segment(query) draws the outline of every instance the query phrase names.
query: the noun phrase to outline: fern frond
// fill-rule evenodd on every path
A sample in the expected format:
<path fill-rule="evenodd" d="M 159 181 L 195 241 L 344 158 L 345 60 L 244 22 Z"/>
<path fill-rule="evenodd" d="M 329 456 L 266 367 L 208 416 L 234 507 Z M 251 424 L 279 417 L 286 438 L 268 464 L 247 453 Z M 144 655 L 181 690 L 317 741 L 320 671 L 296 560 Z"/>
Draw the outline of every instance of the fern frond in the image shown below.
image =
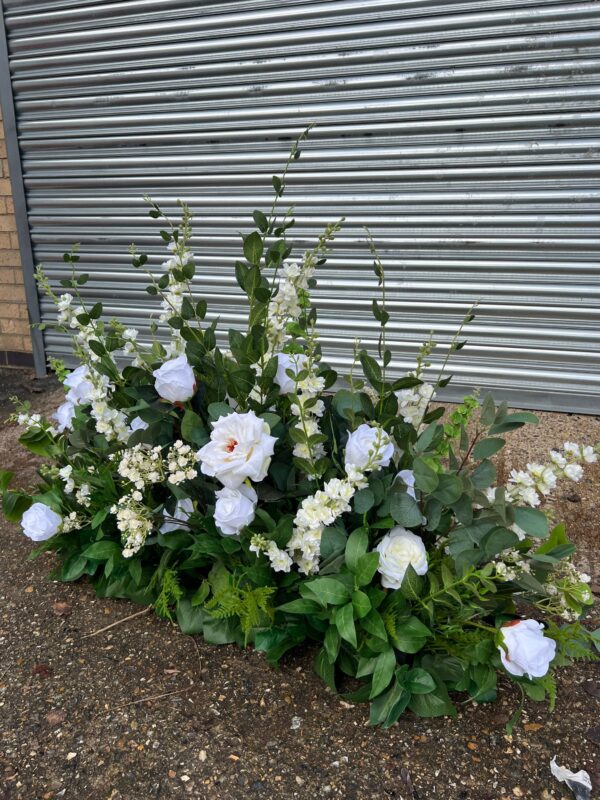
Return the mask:
<path fill-rule="evenodd" d="M 154 604 L 154 608 L 159 616 L 172 620 L 171 608 L 179 602 L 183 597 L 184 592 L 179 583 L 178 575 L 176 571 L 171 569 L 166 569 L 163 573 L 160 579 L 160 591 Z"/>

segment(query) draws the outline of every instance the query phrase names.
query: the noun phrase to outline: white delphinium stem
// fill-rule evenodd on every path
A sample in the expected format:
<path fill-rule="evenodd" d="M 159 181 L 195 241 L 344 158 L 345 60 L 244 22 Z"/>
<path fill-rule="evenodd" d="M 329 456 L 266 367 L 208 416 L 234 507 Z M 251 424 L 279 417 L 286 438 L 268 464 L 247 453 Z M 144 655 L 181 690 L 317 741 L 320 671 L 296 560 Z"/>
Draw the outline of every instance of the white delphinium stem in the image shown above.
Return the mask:
<path fill-rule="evenodd" d="M 351 510 L 350 502 L 356 491 L 367 486 L 366 474 L 380 466 L 383 451 L 389 447 L 390 439 L 383 429 L 376 427 L 377 435 L 363 467 L 350 464 L 346 465 L 346 475 L 344 479 L 333 478 L 326 482 L 323 489 L 304 499 L 295 517 L 293 534 L 287 546 L 287 550 L 293 560 L 298 566 L 300 572 L 307 575 L 319 572 L 320 547 L 321 537 L 325 528 L 330 526 L 343 514 Z"/>
<path fill-rule="evenodd" d="M 117 527 L 120 532 L 124 547 L 122 553 L 125 558 L 130 558 L 141 549 L 152 528 L 152 519 L 150 510 L 135 499 L 133 495 L 124 495 L 110 509 L 111 513 L 115 515 L 117 520 Z"/>
<path fill-rule="evenodd" d="M 172 241 L 167 246 L 173 255 L 161 264 L 169 277 L 169 284 L 162 293 L 160 321 L 166 324 L 170 318 L 181 314 L 184 296 L 191 294 L 190 285 L 188 279 L 178 280 L 173 270 L 181 271 L 185 265 L 192 261 L 194 255 L 186 245 L 186 240 L 184 236 L 176 242 Z M 166 348 L 167 358 L 174 358 L 185 353 L 186 344 L 180 331 L 169 326 L 170 334 L 170 341 Z"/>
<path fill-rule="evenodd" d="M 594 448 L 566 442 L 562 453 L 556 450 L 550 450 L 550 460 L 547 464 L 528 463 L 525 470 L 511 470 L 507 492 L 507 498 L 514 503 L 523 503 L 532 507 L 540 506 L 541 500 L 540 495 L 547 496 L 555 489 L 558 480 L 565 479 L 578 482 L 583 475 L 582 463 L 593 463 L 599 460 Z"/>

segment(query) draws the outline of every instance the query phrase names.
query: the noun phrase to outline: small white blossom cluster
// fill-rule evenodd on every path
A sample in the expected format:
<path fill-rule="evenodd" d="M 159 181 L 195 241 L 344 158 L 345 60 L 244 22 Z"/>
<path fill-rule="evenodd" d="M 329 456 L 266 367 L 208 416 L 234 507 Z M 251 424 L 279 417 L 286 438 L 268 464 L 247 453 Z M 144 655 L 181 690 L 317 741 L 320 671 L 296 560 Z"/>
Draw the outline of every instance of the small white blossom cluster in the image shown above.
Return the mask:
<path fill-rule="evenodd" d="M 404 421 L 409 424 L 418 429 L 421 424 L 428 405 L 435 395 L 434 388 L 431 384 L 424 383 L 411 389 L 401 390 L 396 392 L 399 406 L 399 415 L 403 417 Z"/>
<path fill-rule="evenodd" d="M 161 265 L 169 275 L 169 284 L 163 292 L 163 299 L 161 303 L 162 310 L 158 320 L 166 324 L 170 318 L 181 313 L 184 295 L 189 294 L 189 284 L 187 280 L 179 281 L 173 273 L 174 269 L 180 270 L 194 258 L 194 254 L 186 247 L 184 243 L 170 242 L 167 246 L 173 255 Z M 179 330 L 170 328 L 171 339 L 166 348 L 168 358 L 174 358 L 185 353 L 185 342 Z"/>
<path fill-rule="evenodd" d="M 597 461 L 597 454 L 592 447 L 566 442 L 562 453 L 555 450 L 550 451 L 550 460 L 549 464 L 528 463 L 525 470 L 511 470 L 507 492 L 507 496 L 510 501 L 523 503 L 532 507 L 540 506 L 541 496 L 548 496 L 555 488 L 559 479 L 567 479 L 577 483 L 583 477 L 583 468 L 580 462 L 593 463 Z"/>
<path fill-rule="evenodd" d="M 74 338 L 77 345 L 85 355 L 87 360 L 93 363 L 99 361 L 100 357 L 90 347 L 90 342 L 95 341 L 100 342 L 99 329 L 92 319 L 86 325 L 79 321 L 78 316 L 87 315 L 87 310 L 81 305 L 73 305 L 74 299 L 70 293 L 66 293 L 59 296 L 57 303 L 58 313 L 58 323 L 77 331 Z"/>
<path fill-rule="evenodd" d="M 571 561 L 562 561 L 558 567 L 551 574 L 551 581 L 545 584 L 548 600 L 540 602 L 545 611 L 559 616 L 569 622 L 577 621 L 580 616 L 580 612 L 572 607 L 569 599 L 579 606 L 589 605 L 593 604 L 593 595 L 588 585 L 591 580 L 591 576 L 578 570 Z"/>
<path fill-rule="evenodd" d="M 126 449 L 122 452 L 118 467 L 118 472 L 121 477 L 131 482 L 140 493 L 148 485 L 162 481 L 164 474 L 162 452 L 160 445 L 152 448 L 144 444 L 137 444 L 132 448 Z M 141 499 L 141 494 L 138 498 L 135 494 L 136 499 Z"/>
<path fill-rule="evenodd" d="M 345 453 L 346 479 L 333 478 L 329 480 L 321 490 L 303 500 L 294 520 L 293 534 L 287 546 L 288 552 L 302 574 L 310 575 L 319 571 L 320 545 L 322 534 L 325 528 L 332 525 L 342 514 L 351 510 L 350 502 L 356 491 L 367 484 L 365 474 L 370 471 L 389 464 L 394 450 L 394 445 L 387 433 L 376 425 L 372 427 L 363 424 L 349 436 Z"/>
<path fill-rule="evenodd" d="M 295 381 L 294 390 L 298 401 L 291 405 L 292 414 L 298 418 L 294 427 L 304 432 L 308 438 L 322 434 L 318 421 L 323 415 L 325 408 L 320 396 L 324 390 L 325 384 L 324 378 L 317 375 L 313 359 L 304 357 L 303 363 L 296 361 L 299 375 L 301 370 L 309 372 L 307 376 L 299 381 Z M 298 442 L 294 444 L 293 455 L 313 463 L 325 456 L 325 449 L 323 443 Z M 292 362 L 294 358 L 280 353 L 279 358 L 288 359 Z M 290 363 L 293 371 L 294 366 Z"/>
<path fill-rule="evenodd" d="M 512 549 L 504 551 L 497 556 L 494 563 L 496 576 L 503 581 L 513 581 L 521 574 L 531 572 L 531 567 L 529 561 L 519 551 Z"/>
<path fill-rule="evenodd" d="M 122 331 L 122 336 L 124 340 L 123 353 L 127 356 L 133 356 L 131 364 L 135 367 L 145 367 L 145 362 L 140 356 L 140 345 L 137 341 L 140 332 L 134 328 L 127 328 Z"/>
<path fill-rule="evenodd" d="M 268 355 L 271 355 L 283 346 L 286 336 L 286 325 L 293 320 L 297 320 L 301 312 L 300 293 L 308 290 L 308 280 L 314 276 L 315 268 L 311 260 L 305 259 L 301 264 L 294 262 L 284 262 L 282 269 L 282 276 L 280 280 L 277 293 L 269 302 L 266 334 L 269 348 Z"/>
<path fill-rule="evenodd" d="M 169 483 L 177 485 L 196 477 L 198 473 L 195 467 L 199 459 L 197 453 L 187 444 L 178 439 L 166 454 L 166 463 L 168 471 L 167 479 Z"/>
<path fill-rule="evenodd" d="M 149 511 L 135 499 L 135 493 L 121 497 L 110 509 L 111 513 L 115 515 L 117 520 L 117 527 L 120 532 L 124 546 L 122 553 L 125 558 L 130 558 L 141 549 L 152 528 L 152 522 Z"/>
<path fill-rule="evenodd" d="M 60 533 L 67 533 L 73 530 L 75 530 L 81 527 L 83 523 L 83 519 L 74 511 L 63 517 L 60 527 Z"/>
<path fill-rule="evenodd" d="M 22 411 L 10 419 L 16 419 L 16 422 L 21 426 L 29 430 L 36 428 L 45 430 L 52 435 L 56 435 L 58 431 L 55 427 L 51 425 L 38 413 L 29 414 L 28 412 Z"/>
<path fill-rule="evenodd" d="M 64 490 L 66 494 L 72 494 L 76 488 L 76 483 L 73 474 L 73 469 L 72 465 L 67 465 L 59 470 L 58 471 L 58 475 L 64 483 Z M 78 503 L 84 507 L 89 507 L 91 504 L 91 491 L 89 483 L 84 483 L 78 487 L 75 493 L 75 497 Z"/>
<path fill-rule="evenodd" d="M 263 536 L 259 534 L 252 535 L 249 550 L 259 555 L 262 551 L 268 558 L 272 568 L 276 572 L 289 572 L 293 563 L 291 558 L 285 550 L 280 549 L 274 541 L 268 540 Z"/>

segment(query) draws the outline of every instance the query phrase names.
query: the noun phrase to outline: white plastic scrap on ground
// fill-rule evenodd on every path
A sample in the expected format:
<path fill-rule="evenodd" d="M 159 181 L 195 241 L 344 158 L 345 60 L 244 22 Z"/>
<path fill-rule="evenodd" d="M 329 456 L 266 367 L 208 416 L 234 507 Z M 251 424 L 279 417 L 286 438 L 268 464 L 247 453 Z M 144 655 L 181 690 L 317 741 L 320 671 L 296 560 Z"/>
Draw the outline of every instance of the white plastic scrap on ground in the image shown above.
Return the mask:
<path fill-rule="evenodd" d="M 575 795 L 576 800 L 589 800 L 591 796 L 592 786 L 591 780 L 589 775 L 585 770 L 581 770 L 575 773 L 564 767 L 559 766 L 556 762 L 556 755 L 550 762 L 551 772 L 556 779 L 561 782 L 565 782 Z"/>

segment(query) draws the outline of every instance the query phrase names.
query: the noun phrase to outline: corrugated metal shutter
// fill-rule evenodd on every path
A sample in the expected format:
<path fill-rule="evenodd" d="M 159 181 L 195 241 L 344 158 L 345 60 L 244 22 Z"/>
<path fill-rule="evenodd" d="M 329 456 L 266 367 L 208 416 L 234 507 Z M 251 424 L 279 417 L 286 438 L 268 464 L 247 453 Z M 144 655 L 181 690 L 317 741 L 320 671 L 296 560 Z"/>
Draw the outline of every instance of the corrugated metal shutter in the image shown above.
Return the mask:
<path fill-rule="evenodd" d="M 494 387 L 517 404 L 585 411 L 597 409 L 600 392 L 599 140 L 600 3 L 545 0 L 381 0 L 372 4 L 359 0 L 237 0 L 199 3 L 195 0 L 27 0 L 4 0 L 19 133 L 35 255 L 55 281 L 66 274 L 60 255 L 73 240 L 81 242 L 86 270 L 94 274 L 87 291 L 106 303 L 107 311 L 140 326 L 152 302 L 143 291 L 145 280 L 130 268 L 127 246 L 156 247 L 155 224 L 147 218 L 141 196 L 147 192 L 168 209 L 181 196 L 195 208 L 200 289 L 224 325 L 242 323 L 246 311 L 235 286 L 232 265 L 240 249 L 238 231 L 248 230 L 252 210 L 270 202 L 270 177 L 284 162 L 291 140 L 310 121 L 318 123 L 301 160 L 294 166 L 285 200 L 297 209 L 296 236 L 302 244 L 339 214 L 349 219 L 327 268 L 319 276 L 318 298 L 325 348 L 339 366 L 347 363 L 355 336 L 370 345 L 377 339 L 369 308 L 374 284 L 361 226 L 370 225 L 387 265 L 393 317 L 390 337 L 402 368 L 410 368 L 418 345 L 432 329 L 446 342 L 470 302 L 481 298 L 479 316 L 469 329 L 470 346 L 453 360 L 460 385 Z M 65 353 L 64 341 L 48 332 L 45 339 L 49 353 Z M 163 255 L 152 249 L 157 267 Z"/>

